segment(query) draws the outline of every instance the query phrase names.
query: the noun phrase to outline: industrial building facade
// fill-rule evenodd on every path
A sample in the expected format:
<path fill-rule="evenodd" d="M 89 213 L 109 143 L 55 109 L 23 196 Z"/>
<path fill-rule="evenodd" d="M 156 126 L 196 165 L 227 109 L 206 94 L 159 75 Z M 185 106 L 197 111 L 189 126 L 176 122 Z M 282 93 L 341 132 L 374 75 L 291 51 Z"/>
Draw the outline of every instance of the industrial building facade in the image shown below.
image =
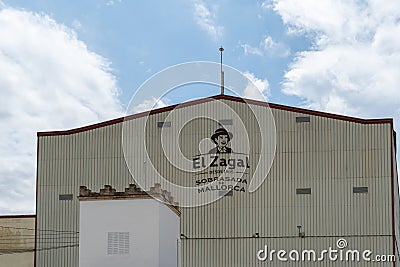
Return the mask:
<path fill-rule="evenodd" d="M 194 207 L 181 207 L 180 228 L 180 266 L 287 266 L 288 262 L 302 266 L 361 266 L 368 265 L 399 266 L 399 196 L 396 164 L 395 137 L 392 119 L 379 119 L 367 120 L 330 114 L 223 95 L 187 102 L 182 105 L 167 107 L 73 130 L 38 133 L 37 202 L 37 229 L 58 231 L 79 234 L 79 188 L 84 185 L 96 192 L 108 184 L 120 191 L 133 182 L 132 171 L 150 181 L 144 187 L 154 185 L 154 178 L 148 171 L 149 159 L 162 176 L 179 185 L 196 187 L 196 197 L 208 194 L 219 196 L 216 201 Z M 228 143 L 236 141 L 236 147 L 220 147 L 220 160 L 232 151 L 241 152 L 241 137 L 248 135 L 249 150 L 242 157 L 230 162 L 221 160 L 214 171 L 207 170 L 201 174 L 182 172 L 169 163 L 162 151 L 161 132 L 172 137 L 179 134 L 179 144 L 166 144 L 172 147 L 177 146 L 192 164 L 194 169 L 202 165 L 198 144 L 208 138 L 214 142 L 219 134 L 226 135 Z M 260 117 L 266 117 L 268 112 L 272 113 L 276 130 L 274 151 L 265 155 L 268 160 L 273 157 L 270 168 L 266 167 L 265 180 L 254 192 L 250 192 L 251 177 L 257 167 L 268 163 L 260 161 L 264 152 L 260 148 L 260 133 L 254 112 Z M 54 240 L 54 246 L 60 249 L 36 251 L 36 266 L 79 266 L 79 249 L 75 242 L 63 247 L 61 240 Z M 122 146 L 124 126 L 133 132 L 146 129 L 147 136 L 142 149 L 126 152 Z M 201 114 L 204 110 L 213 113 L 217 121 L 193 120 L 179 133 L 173 126 L 181 119 Z M 239 122 L 228 112 L 220 112 L 219 105 L 226 105 L 237 114 L 248 133 L 243 133 L 238 127 Z M 239 178 L 234 175 L 235 167 L 245 169 Z M 40 232 L 35 239 L 37 248 L 43 241 Z M 376 256 L 382 256 L 387 263 L 377 262 Z M 168 114 L 175 111 L 174 120 L 170 120 Z M 346 261 L 347 256 L 356 258 Z"/>

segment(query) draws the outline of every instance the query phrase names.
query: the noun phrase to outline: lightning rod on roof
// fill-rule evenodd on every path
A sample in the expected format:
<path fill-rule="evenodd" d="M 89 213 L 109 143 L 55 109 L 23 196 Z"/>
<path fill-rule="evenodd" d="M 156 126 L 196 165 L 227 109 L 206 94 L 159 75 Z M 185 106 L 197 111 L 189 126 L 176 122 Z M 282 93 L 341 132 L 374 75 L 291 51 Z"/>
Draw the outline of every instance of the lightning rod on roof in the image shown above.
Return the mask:
<path fill-rule="evenodd" d="M 221 46 L 219 49 L 220 53 L 220 70 L 221 74 L 220 72 L 221 76 L 221 95 L 225 94 L 224 93 L 224 73 L 222 67 L 222 53 L 224 50 L 225 49 Z"/>

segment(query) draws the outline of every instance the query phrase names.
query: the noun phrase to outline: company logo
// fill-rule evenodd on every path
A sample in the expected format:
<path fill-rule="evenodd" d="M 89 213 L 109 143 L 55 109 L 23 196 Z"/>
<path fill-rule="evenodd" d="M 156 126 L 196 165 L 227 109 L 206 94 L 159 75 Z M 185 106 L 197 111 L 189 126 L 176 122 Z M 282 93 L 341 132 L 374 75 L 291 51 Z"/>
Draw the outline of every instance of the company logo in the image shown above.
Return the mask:
<path fill-rule="evenodd" d="M 232 149 L 228 146 L 228 144 L 233 137 L 233 134 L 229 132 L 225 129 L 224 128 L 220 128 L 215 131 L 215 133 L 211 136 L 211 140 L 215 143 L 216 147 L 210 150 L 209 153 L 212 154 L 231 153 Z"/>
<path fill-rule="evenodd" d="M 267 177 L 275 156 L 276 140 L 276 132 L 275 121 L 263 95 L 246 75 L 231 67 L 223 65 L 225 77 L 229 77 L 224 86 L 226 93 L 238 98 L 251 92 L 251 97 L 265 102 L 261 107 L 244 98 L 239 101 L 220 95 L 209 98 L 203 98 L 190 104 L 186 103 L 175 105 L 156 112 L 137 114 L 138 108 L 146 106 L 145 110 L 155 109 L 172 99 L 181 102 L 181 95 L 188 95 L 191 85 L 195 88 L 194 94 L 198 94 L 200 86 L 213 90 L 219 94 L 221 65 L 211 62 L 189 62 L 170 67 L 156 74 L 145 82 L 136 91 L 128 106 L 122 129 L 122 144 L 125 161 L 135 183 L 144 190 L 149 190 L 156 183 L 161 184 L 162 188 L 170 192 L 180 207 L 192 207 L 204 205 L 215 201 L 229 193 L 251 193 L 258 189 Z M 179 95 L 178 100 L 168 94 Z"/>
<path fill-rule="evenodd" d="M 200 172 L 196 174 L 197 178 L 195 184 L 198 188 L 198 194 L 214 191 L 225 193 L 229 193 L 226 191 L 246 192 L 247 180 L 244 176 L 244 174 L 248 174 L 248 169 L 250 168 L 249 155 L 242 153 L 235 153 L 229 143 L 233 138 L 233 134 L 224 128 L 217 128 L 210 138 L 215 145 L 207 154 L 197 155 L 193 158 L 193 170 L 200 170 Z"/>

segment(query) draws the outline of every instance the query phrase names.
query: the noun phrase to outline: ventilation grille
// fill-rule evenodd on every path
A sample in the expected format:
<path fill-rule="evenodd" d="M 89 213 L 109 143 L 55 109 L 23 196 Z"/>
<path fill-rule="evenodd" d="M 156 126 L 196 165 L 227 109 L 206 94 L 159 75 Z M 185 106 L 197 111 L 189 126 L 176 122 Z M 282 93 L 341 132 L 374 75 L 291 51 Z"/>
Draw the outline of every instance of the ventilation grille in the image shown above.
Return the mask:
<path fill-rule="evenodd" d="M 59 200 L 71 200 L 73 199 L 73 195 L 71 194 L 62 194 L 60 195 L 59 196 Z"/>
<path fill-rule="evenodd" d="M 353 193 L 368 193 L 368 187 L 353 187 Z"/>
<path fill-rule="evenodd" d="M 296 194 L 311 194 L 311 188 L 297 188 L 296 190 Z"/>
<path fill-rule="evenodd" d="M 296 123 L 299 123 L 310 122 L 310 117 L 306 116 L 307 117 L 296 117 Z"/>
<path fill-rule="evenodd" d="M 171 127 L 171 123 L 170 121 L 166 121 L 164 122 L 157 122 L 157 127 L 160 128 Z"/>
<path fill-rule="evenodd" d="M 120 254 L 129 254 L 129 232 L 108 232 L 108 237 L 107 254 L 111 255 Z"/>

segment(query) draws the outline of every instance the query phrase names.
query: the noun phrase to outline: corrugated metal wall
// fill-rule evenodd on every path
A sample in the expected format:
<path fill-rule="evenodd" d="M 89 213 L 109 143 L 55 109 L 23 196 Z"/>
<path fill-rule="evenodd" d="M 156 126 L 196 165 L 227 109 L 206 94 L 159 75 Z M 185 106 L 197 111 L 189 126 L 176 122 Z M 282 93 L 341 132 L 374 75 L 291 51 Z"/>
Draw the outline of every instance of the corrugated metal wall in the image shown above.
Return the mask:
<path fill-rule="evenodd" d="M 181 231 L 190 238 L 183 241 L 183 266 L 262 266 L 266 263 L 256 261 L 256 252 L 262 248 L 262 244 L 267 244 L 278 249 L 296 249 L 298 241 L 296 225 L 301 225 L 306 236 L 315 236 L 301 242 L 307 244 L 305 247 L 318 249 L 328 245 L 335 245 L 334 239 L 325 236 L 332 236 L 336 238 L 350 236 L 360 236 L 351 240 L 353 248 L 368 248 L 377 253 L 392 254 L 391 193 L 390 142 L 391 128 L 389 124 L 368 125 L 314 116 L 310 116 L 310 123 L 296 123 L 296 117 L 305 115 L 273 109 L 277 130 L 277 147 L 275 160 L 267 179 L 259 190 L 251 194 L 235 194 L 211 204 L 193 209 L 184 209 L 182 214 Z M 354 194 L 352 189 L 357 186 L 368 186 L 369 194 Z M 311 188 L 311 195 L 296 195 L 296 188 Z M 257 232 L 262 240 L 251 238 Z M 280 263 L 284 266 L 288 263 Z"/>
<path fill-rule="evenodd" d="M 396 132 L 393 131 L 392 138 L 392 154 L 393 188 L 394 210 L 394 216 L 395 238 L 394 243 L 395 241 L 395 250 L 394 254 L 396 255 L 396 266 L 400 266 L 400 251 L 399 247 L 400 235 L 400 207 L 399 186 L 398 175 L 396 157 L 397 159 L 396 152 L 396 144 L 395 140 L 396 136 Z"/>
<path fill-rule="evenodd" d="M 75 234 L 79 231 L 79 203 L 77 199 L 80 185 L 85 185 L 94 190 L 98 191 L 106 184 L 111 184 L 120 190 L 127 186 L 132 180 L 122 156 L 121 143 L 121 125 L 117 124 L 111 126 L 67 136 L 47 136 L 39 138 L 38 178 L 37 207 L 37 229 L 44 230 L 68 231 L 75 239 L 76 243 L 66 242 L 70 240 L 67 233 L 65 238 L 53 238 L 51 246 L 58 249 L 41 250 L 42 237 L 40 232 L 38 233 L 37 246 L 37 266 L 57 266 L 61 267 L 68 266 L 78 266 L 78 241 L 79 234 Z M 59 200 L 60 194 L 73 194 L 73 200 Z"/>
<path fill-rule="evenodd" d="M 276 154 L 271 170 L 262 186 L 254 193 L 235 193 L 230 197 L 224 197 L 216 202 L 200 207 L 182 209 L 181 232 L 189 239 L 182 239 L 182 266 L 262 266 L 272 264 L 256 260 L 256 252 L 266 244 L 276 249 L 289 249 L 304 248 L 315 249 L 333 247 L 338 237 L 345 237 L 352 248 L 367 248 L 382 254 L 392 254 L 391 143 L 391 124 L 365 124 L 274 109 L 272 109 L 276 127 Z M 37 228 L 68 231 L 79 231 L 79 204 L 76 198 L 81 184 L 98 191 L 105 183 L 121 190 L 133 181 L 126 166 L 121 146 L 122 123 L 70 135 L 39 137 Z M 127 138 L 127 142 L 144 142 L 149 152 L 149 160 L 145 155 L 145 147 L 125 152 L 127 159 L 136 173 L 149 179 L 146 188 L 153 184 L 148 159 L 161 173 L 180 185 L 194 185 L 194 177 L 171 166 L 161 153 L 160 132 L 156 122 L 168 120 L 166 112 L 151 115 L 145 127 L 146 118 L 138 118 L 128 122 L 127 129 L 133 133 L 146 130 L 146 141 L 139 134 L 134 138 Z M 260 156 L 260 132 L 257 122 L 249 107 L 239 102 L 221 100 L 237 113 L 245 125 L 247 132 L 243 132 L 235 120 L 233 126 L 225 126 L 234 133 L 235 149 L 245 149 L 244 145 L 236 141 L 249 135 L 250 149 L 250 176 Z M 179 142 L 183 153 L 188 159 L 198 151 L 198 142 L 212 134 L 218 125 L 207 120 L 200 119 L 193 122 L 181 132 Z M 37 252 L 37 266 L 78 266 L 78 247 Z M 196 117 L 205 110 L 215 114 L 220 119 L 232 119 L 232 113 L 219 109 L 218 102 L 208 102 L 176 110 L 173 118 L 177 121 Z M 252 105 L 253 110 L 263 118 L 268 118 L 265 107 Z M 368 194 L 353 194 L 354 186 L 368 186 Z M 311 188 L 311 195 L 296 195 L 297 188 Z M 297 225 L 301 225 L 307 237 L 303 239 L 297 237 Z M 179 134 L 175 128 L 163 129 L 170 138 Z M 60 201 L 59 194 L 73 194 L 74 200 Z M 296 122 L 296 116 L 310 116 L 310 122 Z M 54 246 L 62 244 L 62 240 L 54 240 Z M 167 143 L 166 146 L 175 147 L 177 143 Z M 262 166 L 268 167 L 268 162 L 260 162 Z M 260 238 L 251 238 L 257 232 Z"/>

